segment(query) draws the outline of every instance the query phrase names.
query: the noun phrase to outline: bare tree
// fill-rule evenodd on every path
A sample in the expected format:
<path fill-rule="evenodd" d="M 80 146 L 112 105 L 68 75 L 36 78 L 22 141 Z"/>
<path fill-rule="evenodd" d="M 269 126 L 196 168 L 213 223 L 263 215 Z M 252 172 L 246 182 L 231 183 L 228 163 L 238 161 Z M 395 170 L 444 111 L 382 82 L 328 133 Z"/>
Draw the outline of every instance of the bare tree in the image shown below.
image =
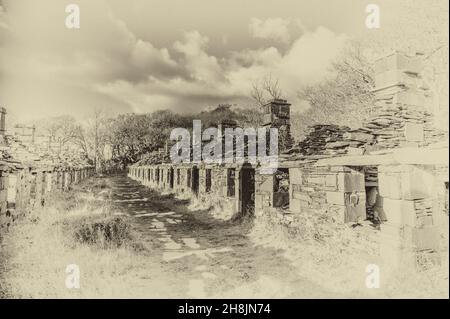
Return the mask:
<path fill-rule="evenodd" d="M 94 166 L 97 171 L 98 169 L 99 147 L 100 137 L 100 129 L 102 118 L 102 110 L 98 108 L 94 109 L 94 114 L 92 122 L 92 126 L 94 137 Z"/>
<path fill-rule="evenodd" d="M 367 60 L 363 54 L 361 45 L 357 42 L 351 41 L 346 47 L 336 61 L 332 65 L 330 71 L 330 76 L 318 83 L 311 85 L 307 85 L 300 87 L 297 93 L 299 98 L 309 104 L 310 108 L 301 114 L 301 121 L 292 121 L 293 125 L 293 131 L 297 132 L 297 137 L 302 137 L 308 125 L 317 124 L 333 124 L 344 125 L 352 127 L 359 127 L 370 115 L 372 111 L 373 101 L 373 95 L 372 90 L 374 85 L 372 65 Z M 297 116 L 292 114 L 294 118 Z"/>
<path fill-rule="evenodd" d="M 424 58 L 424 67 L 422 71 L 422 78 L 425 85 L 428 86 L 431 92 L 432 102 L 432 108 L 430 111 L 435 115 L 434 123 L 439 129 L 448 130 L 448 99 L 449 95 L 448 58 L 448 44 L 441 44 L 429 51 Z"/>
<path fill-rule="evenodd" d="M 251 97 L 252 97 L 254 101 L 259 105 L 257 106 L 262 106 L 266 104 L 266 102 L 264 96 L 264 92 L 260 85 L 256 82 L 253 82 L 252 85 Z"/>
<path fill-rule="evenodd" d="M 262 80 L 253 81 L 252 86 L 251 96 L 256 103 L 260 106 L 267 104 L 271 99 L 281 99 L 283 95 L 282 91 L 280 87 L 278 78 L 272 78 L 271 74 L 264 76 Z"/>
<path fill-rule="evenodd" d="M 89 149 L 88 142 L 86 138 L 86 131 L 81 125 L 77 125 L 77 127 L 75 133 L 75 138 L 74 143 L 79 146 L 82 150 L 87 156 L 89 153 Z"/>
<path fill-rule="evenodd" d="M 279 85 L 279 79 L 277 78 L 273 79 L 271 75 L 269 75 L 264 78 L 263 84 L 263 88 L 269 95 L 272 99 L 281 99 L 283 94 L 281 89 Z"/>
<path fill-rule="evenodd" d="M 74 142 L 88 157 L 93 163 L 96 169 L 99 170 L 103 151 L 109 137 L 110 131 L 108 127 L 108 120 L 105 116 L 103 110 L 99 108 L 95 108 L 91 117 L 81 125 L 77 126 L 74 134 L 75 138 Z"/>
<path fill-rule="evenodd" d="M 63 148 L 67 143 L 74 142 L 77 136 L 77 124 L 75 119 L 71 116 L 60 116 L 58 117 L 54 117 L 38 121 L 34 123 L 37 129 L 41 132 L 45 132 L 45 134 L 49 136 L 51 142 L 57 142 L 59 146 L 58 149 L 59 154 L 63 149 Z"/>

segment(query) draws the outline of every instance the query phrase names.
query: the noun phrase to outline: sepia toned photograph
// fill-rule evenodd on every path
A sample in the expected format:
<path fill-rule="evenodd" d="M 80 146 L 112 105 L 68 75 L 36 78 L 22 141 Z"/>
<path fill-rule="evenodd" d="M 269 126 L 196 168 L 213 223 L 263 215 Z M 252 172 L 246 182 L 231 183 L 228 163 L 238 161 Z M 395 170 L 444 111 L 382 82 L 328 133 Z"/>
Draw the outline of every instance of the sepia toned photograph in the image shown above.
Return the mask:
<path fill-rule="evenodd" d="M 12 299 L 177 299 L 171 313 L 201 317 L 257 315 L 261 318 L 276 313 L 275 299 L 449 299 L 449 0 L 101 0 L 0 0 L 0 302 Z M 224 301 L 239 298 L 238 304 Z"/>

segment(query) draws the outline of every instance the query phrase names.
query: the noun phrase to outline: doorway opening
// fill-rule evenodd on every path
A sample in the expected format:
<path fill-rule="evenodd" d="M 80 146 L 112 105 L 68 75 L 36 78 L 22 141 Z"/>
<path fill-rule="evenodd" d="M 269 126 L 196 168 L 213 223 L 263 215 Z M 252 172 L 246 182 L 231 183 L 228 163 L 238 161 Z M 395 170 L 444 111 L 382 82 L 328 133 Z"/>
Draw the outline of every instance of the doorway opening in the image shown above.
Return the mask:
<path fill-rule="evenodd" d="M 206 169 L 205 173 L 206 177 L 205 178 L 205 189 L 206 193 L 210 192 L 211 191 L 212 181 L 212 170 L 210 169 Z"/>
<path fill-rule="evenodd" d="M 196 196 L 197 194 L 198 196 L 199 186 L 199 170 L 197 166 L 194 166 L 192 169 L 192 190 Z"/>
<path fill-rule="evenodd" d="M 241 195 L 241 211 L 243 215 L 253 215 L 255 210 L 255 168 L 242 168 L 240 173 L 241 189 L 240 193 Z"/>
<path fill-rule="evenodd" d="M 186 175 L 187 179 L 187 187 L 192 188 L 191 184 L 191 180 L 192 176 L 191 175 L 192 173 L 191 168 L 188 168 L 187 171 L 187 177 Z"/>
<path fill-rule="evenodd" d="M 235 197 L 235 176 L 236 170 L 233 168 L 228 168 L 227 171 L 227 197 Z"/>
<path fill-rule="evenodd" d="M 169 187 L 172 188 L 174 187 L 174 169 L 171 167 L 169 171 Z"/>

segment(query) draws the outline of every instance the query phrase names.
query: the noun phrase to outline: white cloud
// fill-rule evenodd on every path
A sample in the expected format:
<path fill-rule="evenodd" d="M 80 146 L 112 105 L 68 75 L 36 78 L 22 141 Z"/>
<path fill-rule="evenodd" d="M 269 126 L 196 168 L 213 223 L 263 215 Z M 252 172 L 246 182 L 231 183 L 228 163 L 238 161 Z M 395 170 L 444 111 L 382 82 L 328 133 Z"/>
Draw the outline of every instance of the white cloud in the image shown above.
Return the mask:
<path fill-rule="evenodd" d="M 258 38 L 272 40 L 277 41 L 283 43 L 290 43 L 290 36 L 289 27 L 290 21 L 280 18 L 270 18 L 263 20 L 256 18 L 252 18 L 250 22 L 249 28 L 251 33 L 253 37 Z"/>
<path fill-rule="evenodd" d="M 259 28 L 259 36 L 284 43 L 282 50 L 274 46 L 263 47 L 256 49 L 232 50 L 233 39 L 227 38 L 227 51 L 219 58 L 208 51 L 209 39 L 197 29 L 183 33 L 180 39 L 163 47 L 158 47 L 149 39 L 140 37 L 130 29 L 129 24 L 117 17 L 104 0 L 95 1 L 79 0 L 82 11 L 81 28 L 75 31 L 64 28 L 64 10 L 59 10 L 58 0 L 49 0 L 44 7 L 34 1 L 27 1 L 29 7 L 19 6 L 19 2 L 11 1 L 8 13 L 11 22 L 8 32 L 14 32 L 14 41 L 7 41 L 4 47 L 0 46 L 0 103 L 21 116 L 36 117 L 68 113 L 78 116 L 89 115 L 94 106 L 110 108 L 112 112 L 150 112 L 158 109 L 167 108 L 179 111 L 195 111 L 208 105 L 226 102 L 237 103 L 248 102 L 252 81 L 269 74 L 280 79 L 280 83 L 295 106 L 296 91 L 302 83 L 310 83 L 325 76 L 330 62 L 337 54 L 346 38 L 324 28 L 308 31 L 294 37 L 292 30 L 299 21 L 292 20 L 270 19 L 252 23 Z M 32 14 L 37 11 L 47 13 L 42 15 Z M 61 25 L 55 23 L 61 20 Z"/>
<path fill-rule="evenodd" d="M 230 65 L 232 66 L 227 74 L 231 87 L 243 94 L 250 92 L 252 81 L 262 78 L 266 75 L 270 74 L 279 79 L 283 91 L 292 102 L 296 104 L 296 93 L 299 89 L 301 85 L 313 83 L 319 81 L 328 75 L 330 64 L 338 55 L 342 49 L 347 38 L 345 35 L 338 35 L 323 27 L 320 27 L 315 30 L 305 32 L 302 36 L 295 40 L 285 53 L 280 52 L 276 47 L 270 47 L 265 49 L 249 50 L 234 53 Z"/>
<path fill-rule="evenodd" d="M 6 22 L 6 15 L 4 9 L 0 3 L 0 28 L 4 28 L 7 29 L 8 27 L 7 23 Z"/>
<path fill-rule="evenodd" d="M 209 41 L 207 37 L 203 36 L 197 31 L 192 31 L 188 32 L 185 32 L 183 40 L 175 42 L 174 49 L 184 55 L 183 65 L 188 70 L 191 77 L 195 80 L 202 82 L 209 83 L 219 81 L 223 79 L 221 66 L 220 66 L 216 57 L 208 55 L 206 51 L 207 45 Z"/>
<path fill-rule="evenodd" d="M 2 5 L 1 0 L 0 3 L 0 49 L 7 37 L 9 32 L 9 26 L 7 16 L 4 8 Z"/>
<path fill-rule="evenodd" d="M 177 77 L 166 79 L 159 77 L 149 77 L 147 81 L 134 83 L 119 81 L 114 81 L 98 87 L 99 92 L 113 96 L 118 99 L 122 98 L 130 103 L 134 110 L 141 112 L 148 110 L 148 105 L 157 105 L 177 110 L 190 111 L 195 111 L 209 103 L 245 101 L 248 97 L 251 90 L 252 82 L 269 74 L 280 79 L 280 84 L 294 106 L 301 102 L 296 99 L 296 93 L 302 84 L 310 84 L 325 77 L 329 71 L 330 62 L 338 55 L 346 40 L 345 36 L 336 34 L 325 28 L 321 27 L 313 31 L 306 32 L 303 36 L 294 41 L 287 51 L 283 53 L 275 47 L 271 47 L 263 49 L 238 51 L 233 53 L 223 63 L 219 63 L 218 59 L 206 51 L 208 39 L 197 31 L 188 32 L 184 34 L 183 40 L 177 41 L 174 45 L 175 49 L 182 54 L 182 59 L 178 63 L 180 67 L 186 69 L 190 76 L 189 78 Z"/>
<path fill-rule="evenodd" d="M 314 32 L 307 32 L 295 41 L 283 58 L 280 65 L 281 77 L 287 85 L 290 81 L 294 81 L 296 87 L 299 84 L 298 80 L 302 80 L 300 83 L 312 83 L 321 80 L 327 75 L 330 64 L 338 55 L 344 46 L 347 36 L 343 35 L 339 35 L 323 27 L 319 27 Z"/>

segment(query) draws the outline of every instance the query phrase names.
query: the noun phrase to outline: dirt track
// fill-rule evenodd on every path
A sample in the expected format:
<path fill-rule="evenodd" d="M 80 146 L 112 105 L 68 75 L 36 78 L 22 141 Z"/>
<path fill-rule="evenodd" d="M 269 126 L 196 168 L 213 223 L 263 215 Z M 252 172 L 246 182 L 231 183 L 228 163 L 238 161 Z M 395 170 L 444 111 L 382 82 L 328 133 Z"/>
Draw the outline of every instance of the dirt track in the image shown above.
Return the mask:
<path fill-rule="evenodd" d="M 176 297 L 236 297 L 311 298 L 330 297 L 331 294 L 307 279 L 298 277 L 294 267 L 283 256 L 281 251 L 255 246 L 247 237 L 250 225 L 239 221 L 219 221 L 213 218 L 205 211 L 192 211 L 188 209 L 189 201 L 179 200 L 170 195 L 161 195 L 123 176 L 117 176 L 110 179 L 112 187 L 112 198 L 115 210 L 133 216 L 133 223 L 141 234 L 153 266 L 149 271 L 149 277 L 158 277 L 158 282 L 164 286 L 159 285 L 153 289 L 161 289 L 161 294 Z"/>

